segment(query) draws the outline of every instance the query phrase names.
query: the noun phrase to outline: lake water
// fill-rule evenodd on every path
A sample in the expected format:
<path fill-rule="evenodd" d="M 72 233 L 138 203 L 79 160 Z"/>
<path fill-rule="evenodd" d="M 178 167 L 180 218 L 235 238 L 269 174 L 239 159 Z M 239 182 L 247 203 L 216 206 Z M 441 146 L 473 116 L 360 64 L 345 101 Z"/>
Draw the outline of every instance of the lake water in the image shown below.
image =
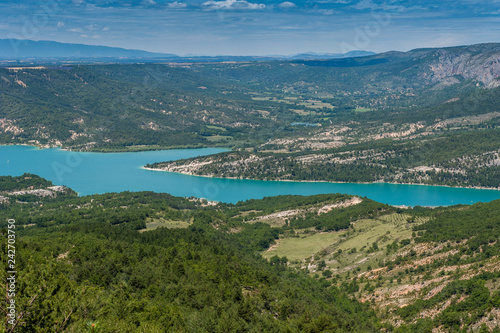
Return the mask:
<path fill-rule="evenodd" d="M 147 170 L 140 168 L 148 163 L 173 160 L 217 153 L 226 150 L 216 148 L 173 150 L 126 153 L 88 153 L 70 152 L 58 149 L 41 149 L 25 146 L 0 146 L 0 175 L 20 175 L 26 172 L 37 174 L 52 181 L 55 185 L 65 185 L 84 195 L 98 193 L 128 191 L 145 191 L 165 192 L 177 196 L 196 196 L 218 201 L 229 202 L 285 194 L 294 194 L 309 195 L 323 193 L 345 193 L 368 197 L 377 201 L 393 205 L 422 206 L 433 206 L 487 202 L 500 198 L 500 190 L 484 190 L 435 186 L 403 185 L 379 183 L 370 184 L 310 182 L 288 182 L 244 180 L 199 177 L 159 171 Z"/>

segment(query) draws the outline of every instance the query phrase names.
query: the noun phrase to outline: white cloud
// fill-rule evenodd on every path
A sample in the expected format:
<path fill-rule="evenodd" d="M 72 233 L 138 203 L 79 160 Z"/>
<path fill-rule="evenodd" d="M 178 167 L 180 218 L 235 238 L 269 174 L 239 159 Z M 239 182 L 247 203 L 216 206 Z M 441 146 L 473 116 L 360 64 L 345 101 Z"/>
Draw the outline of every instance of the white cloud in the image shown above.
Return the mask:
<path fill-rule="evenodd" d="M 278 7 L 283 8 L 292 8 L 297 7 L 294 3 L 287 1 L 283 2 L 278 5 Z"/>
<path fill-rule="evenodd" d="M 396 12 L 400 12 L 404 11 L 405 7 L 398 5 L 390 5 L 396 1 L 390 1 L 389 3 L 391 4 L 385 3 L 378 4 L 371 0 L 361 0 L 356 4 L 350 7 L 360 10 L 362 10 L 369 9 L 373 11 L 378 10 L 392 11 Z M 412 9 L 412 7 L 408 7 L 405 9 Z"/>
<path fill-rule="evenodd" d="M 202 4 L 205 8 L 218 10 L 216 9 L 261 9 L 265 8 L 265 4 L 261 4 L 251 3 L 245 0 L 229 0 L 219 1 L 209 0 L 211 1 L 207 1 Z"/>
<path fill-rule="evenodd" d="M 184 8 L 188 6 L 184 3 L 183 3 L 176 1 L 177 2 L 169 3 L 168 6 L 170 8 Z"/>
<path fill-rule="evenodd" d="M 110 28 L 106 26 L 102 28 L 102 31 L 110 31 Z"/>
<path fill-rule="evenodd" d="M 361 10 L 366 9 L 370 9 L 374 10 L 379 8 L 379 5 L 378 5 L 371 0 L 362 0 L 352 7 Z"/>
<path fill-rule="evenodd" d="M 63 22 L 58 22 L 57 25 L 58 28 L 63 28 L 65 25 L 65 23 Z"/>
<path fill-rule="evenodd" d="M 352 2 L 352 0 L 317 0 L 313 2 L 315 3 L 322 4 L 351 4 Z"/>
<path fill-rule="evenodd" d="M 82 33 L 83 31 L 82 29 L 78 28 L 72 28 L 68 29 L 68 31 L 78 33 Z"/>
<path fill-rule="evenodd" d="M 319 10 L 320 13 L 324 15 L 332 15 L 337 13 L 336 11 L 329 9 L 323 9 Z"/>
<path fill-rule="evenodd" d="M 90 24 L 86 26 L 86 29 L 92 31 L 97 29 L 99 27 L 95 24 Z"/>

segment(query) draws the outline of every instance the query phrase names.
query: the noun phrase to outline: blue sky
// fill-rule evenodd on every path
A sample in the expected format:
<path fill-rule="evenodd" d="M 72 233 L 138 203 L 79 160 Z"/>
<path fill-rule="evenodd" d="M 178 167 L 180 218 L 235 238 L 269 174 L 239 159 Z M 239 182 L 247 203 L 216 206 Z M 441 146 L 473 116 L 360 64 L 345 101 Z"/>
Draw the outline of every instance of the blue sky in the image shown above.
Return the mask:
<path fill-rule="evenodd" d="M 299 0 L 279 1 L 257 0 L 79 0 L 20 0 L 16 1 L 0 1 L 0 38 L 12 38 L 42 40 L 112 46 L 168 53 L 207 55 L 248 55 L 295 54 L 310 51 L 320 53 L 337 53 L 357 49 L 362 49 L 380 52 L 391 50 L 408 50 L 413 48 L 460 45 L 487 42 L 500 42 L 500 0 L 415 1 L 411 0 L 389 0 L 385 1 L 367 0 Z"/>

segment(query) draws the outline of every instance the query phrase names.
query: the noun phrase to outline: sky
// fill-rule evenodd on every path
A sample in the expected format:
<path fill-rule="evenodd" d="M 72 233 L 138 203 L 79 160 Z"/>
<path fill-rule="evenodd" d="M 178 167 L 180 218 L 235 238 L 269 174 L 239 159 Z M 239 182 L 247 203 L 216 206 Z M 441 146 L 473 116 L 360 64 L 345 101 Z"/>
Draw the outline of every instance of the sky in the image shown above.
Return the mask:
<path fill-rule="evenodd" d="M 11 38 L 111 46 L 182 55 L 289 55 L 307 52 L 324 53 L 343 53 L 353 50 L 365 50 L 380 52 L 393 50 L 406 51 L 414 48 L 451 46 L 491 42 L 500 42 L 500 0 L 415 1 L 411 0 L 291 0 L 287 1 L 251 0 L 78 0 L 28 0 L 0 1 L 0 38 Z"/>

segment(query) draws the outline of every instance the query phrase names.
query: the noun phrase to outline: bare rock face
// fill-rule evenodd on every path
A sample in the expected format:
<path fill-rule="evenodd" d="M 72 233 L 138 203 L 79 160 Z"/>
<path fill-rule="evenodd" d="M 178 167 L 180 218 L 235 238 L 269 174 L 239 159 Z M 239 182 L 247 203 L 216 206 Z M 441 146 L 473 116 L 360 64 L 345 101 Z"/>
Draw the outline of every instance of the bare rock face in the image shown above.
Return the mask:
<path fill-rule="evenodd" d="M 438 49 L 434 55 L 436 59 L 429 65 L 432 72 L 431 80 L 435 83 L 446 81 L 451 77 L 456 76 L 461 76 L 465 79 L 472 79 L 482 83 L 487 88 L 492 88 L 500 86 L 500 44 L 482 44 L 460 49 L 452 48 Z"/>

